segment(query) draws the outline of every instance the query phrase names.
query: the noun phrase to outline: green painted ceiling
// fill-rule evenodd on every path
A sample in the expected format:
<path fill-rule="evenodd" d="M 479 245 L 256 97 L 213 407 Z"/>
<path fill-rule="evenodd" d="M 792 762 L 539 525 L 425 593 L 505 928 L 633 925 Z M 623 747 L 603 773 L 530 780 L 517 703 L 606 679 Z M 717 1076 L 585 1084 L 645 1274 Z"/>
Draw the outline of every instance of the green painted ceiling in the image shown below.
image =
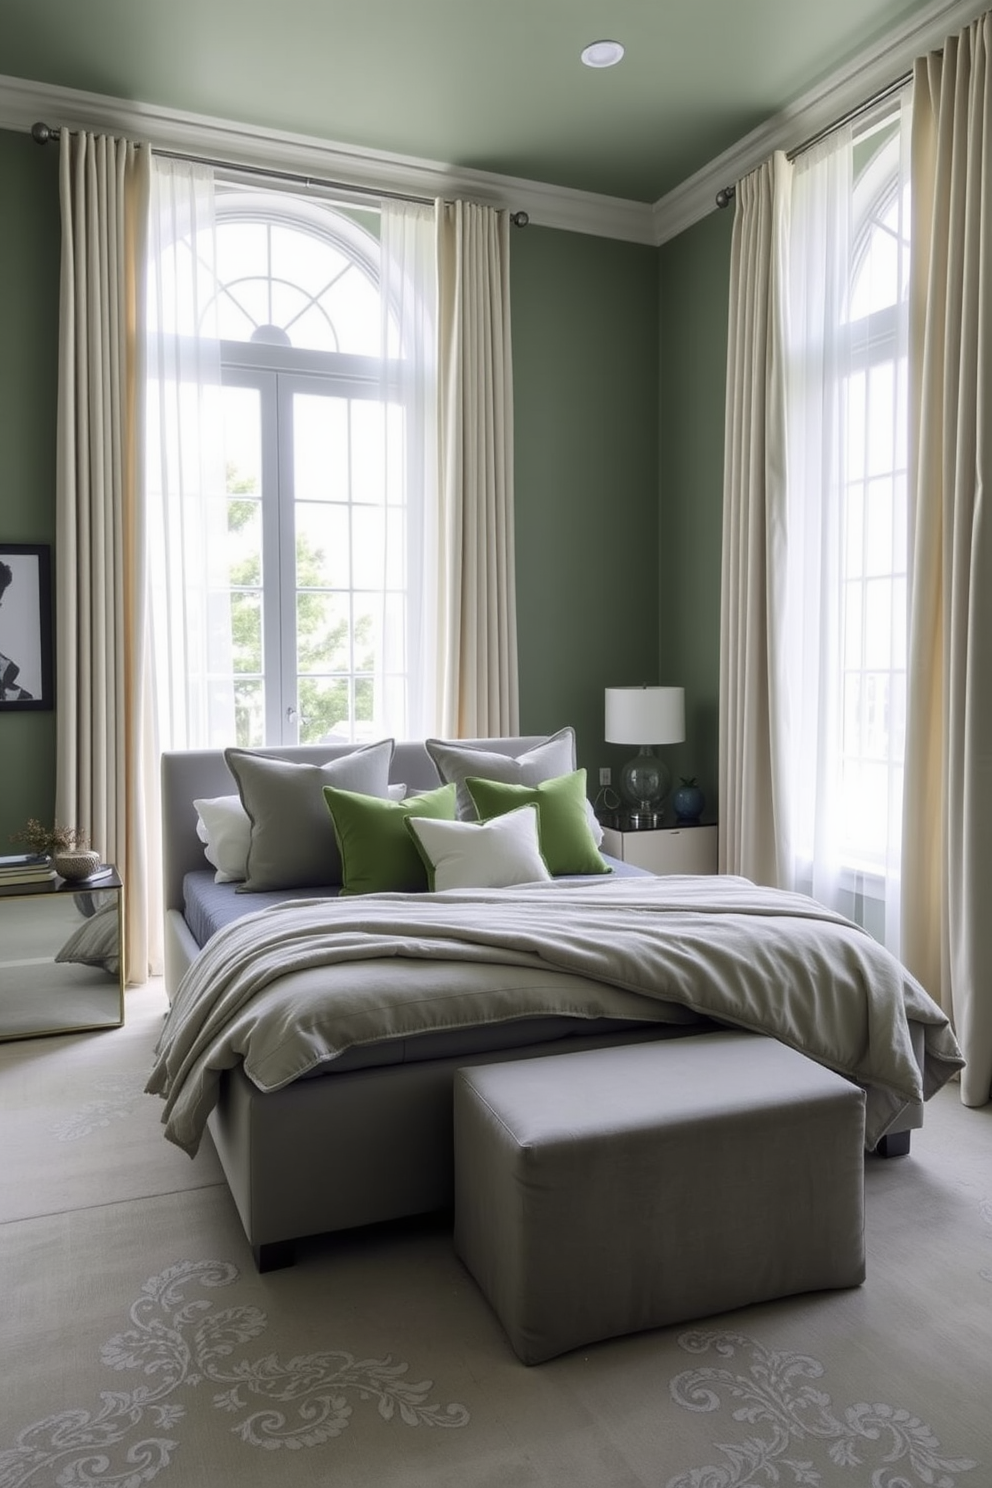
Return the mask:
<path fill-rule="evenodd" d="M 932 4 L 932 0 L 585 0 L 2 0 L 0 7 L 0 74 L 441 162 L 642 201 L 655 201 L 815 85 Z M 622 41 L 627 55 L 616 68 L 593 72 L 578 61 L 581 47 L 604 36 Z"/>

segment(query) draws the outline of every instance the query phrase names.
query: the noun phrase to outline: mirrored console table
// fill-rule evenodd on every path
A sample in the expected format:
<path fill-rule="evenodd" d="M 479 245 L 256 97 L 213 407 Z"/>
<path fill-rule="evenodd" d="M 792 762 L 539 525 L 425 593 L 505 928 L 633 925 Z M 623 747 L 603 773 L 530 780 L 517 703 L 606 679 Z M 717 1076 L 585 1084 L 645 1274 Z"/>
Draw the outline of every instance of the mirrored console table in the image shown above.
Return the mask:
<path fill-rule="evenodd" d="M 113 870 L 88 886 L 57 879 L 53 882 L 0 888 L 0 1040 L 120 1026 L 124 1022 L 123 977 L 123 892 L 119 875 Z"/>

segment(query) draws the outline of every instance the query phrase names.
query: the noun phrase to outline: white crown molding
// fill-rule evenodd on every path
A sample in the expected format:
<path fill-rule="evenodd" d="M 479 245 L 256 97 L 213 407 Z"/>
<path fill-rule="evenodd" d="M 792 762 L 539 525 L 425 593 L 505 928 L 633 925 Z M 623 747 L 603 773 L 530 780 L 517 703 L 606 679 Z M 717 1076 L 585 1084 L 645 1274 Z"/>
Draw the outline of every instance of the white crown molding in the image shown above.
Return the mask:
<path fill-rule="evenodd" d="M 0 76 L 0 128 L 27 130 L 39 120 L 53 126 L 112 132 L 150 142 L 153 147 L 225 161 L 238 166 L 310 175 L 347 187 L 427 198 L 465 195 L 514 212 L 523 211 L 537 225 L 654 246 L 662 245 L 715 210 L 717 192 L 740 179 L 778 149 L 793 149 L 910 70 L 915 59 L 934 49 L 981 14 L 989 0 L 935 0 L 882 41 L 736 143 L 652 205 L 299 135 L 21 79 Z"/>
<path fill-rule="evenodd" d="M 653 204 L 654 242 L 660 246 L 715 210 L 717 191 L 734 184 L 778 149 L 792 150 L 910 71 L 916 58 L 942 46 L 947 37 L 964 28 L 989 6 L 972 0 L 936 0 L 879 44 L 746 136 Z"/>
<path fill-rule="evenodd" d="M 340 185 L 431 199 L 462 194 L 514 212 L 523 211 L 538 225 L 652 245 L 655 241 L 651 205 L 585 192 L 283 132 L 265 130 L 249 125 L 0 75 L 0 127 L 27 131 L 38 120 L 51 126 L 110 132 L 147 142 L 160 149 L 217 159 L 238 166 L 311 175 Z"/>

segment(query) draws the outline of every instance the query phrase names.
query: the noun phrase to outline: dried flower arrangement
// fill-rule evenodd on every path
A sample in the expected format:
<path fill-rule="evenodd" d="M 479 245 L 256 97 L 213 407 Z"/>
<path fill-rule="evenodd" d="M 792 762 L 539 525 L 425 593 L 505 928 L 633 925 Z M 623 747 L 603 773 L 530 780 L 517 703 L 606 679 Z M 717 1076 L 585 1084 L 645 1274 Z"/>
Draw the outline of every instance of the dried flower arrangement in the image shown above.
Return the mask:
<path fill-rule="evenodd" d="M 11 841 L 25 846 L 33 853 L 39 855 L 52 855 L 76 849 L 85 849 L 88 845 L 88 833 L 82 828 L 61 826 L 57 823 L 50 827 L 45 827 L 36 818 L 30 818 L 23 830 L 11 835 Z"/>

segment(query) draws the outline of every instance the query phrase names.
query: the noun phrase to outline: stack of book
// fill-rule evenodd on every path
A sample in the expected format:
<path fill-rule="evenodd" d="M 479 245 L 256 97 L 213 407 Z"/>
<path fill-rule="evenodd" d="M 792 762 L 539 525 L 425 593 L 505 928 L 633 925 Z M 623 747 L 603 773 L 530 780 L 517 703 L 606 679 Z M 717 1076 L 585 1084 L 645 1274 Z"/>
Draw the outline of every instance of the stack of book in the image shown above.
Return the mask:
<path fill-rule="evenodd" d="M 20 854 L 0 857 L 0 888 L 4 888 L 42 883 L 54 880 L 57 875 L 51 856 L 44 854 Z"/>

